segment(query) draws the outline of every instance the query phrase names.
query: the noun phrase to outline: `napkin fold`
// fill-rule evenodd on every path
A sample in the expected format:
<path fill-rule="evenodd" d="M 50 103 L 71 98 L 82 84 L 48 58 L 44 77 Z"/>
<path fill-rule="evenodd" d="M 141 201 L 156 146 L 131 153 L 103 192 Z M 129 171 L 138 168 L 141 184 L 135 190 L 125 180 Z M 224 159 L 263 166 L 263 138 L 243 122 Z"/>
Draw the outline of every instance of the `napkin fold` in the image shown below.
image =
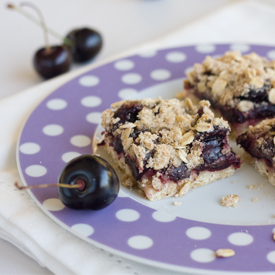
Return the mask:
<path fill-rule="evenodd" d="M 40 209 L 25 190 L 15 190 L 14 182 L 22 183 L 16 166 L 16 146 L 22 128 L 27 118 L 39 103 L 59 86 L 80 74 L 102 64 L 118 58 L 150 49 L 170 47 L 191 44 L 228 43 L 248 43 L 275 45 L 275 38 L 273 28 L 275 24 L 275 9 L 273 5 L 255 1 L 237 1 L 213 14 L 198 20 L 154 41 L 145 44 L 109 59 L 93 64 L 46 82 L 13 96 L 0 101 L 0 188 L 1 195 L 0 206 L 0 237 L 12 243 L 29 256 L 56 274 L 105 274 L 109 275 L 120 274 L 167 274 L 168 271 L 154 267 L 150 267 L 112 254 L 96 247 L 78 238 L 54 222 Z M 169 272 L 170 275 L 178 272 Z"/>

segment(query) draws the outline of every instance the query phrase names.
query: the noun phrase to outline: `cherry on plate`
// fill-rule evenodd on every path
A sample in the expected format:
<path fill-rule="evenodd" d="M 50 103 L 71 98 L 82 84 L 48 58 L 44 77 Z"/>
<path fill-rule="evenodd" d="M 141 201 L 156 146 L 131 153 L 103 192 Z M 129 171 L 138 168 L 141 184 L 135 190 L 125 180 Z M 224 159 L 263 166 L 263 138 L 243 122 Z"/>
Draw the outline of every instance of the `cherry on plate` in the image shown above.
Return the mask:
<path fill-rule="evenodd" d="M 68 207 L 74 209 L 84 209 L 99 210 L 111 205 L 117 197 L 119 190 L 119 180 L 112 166 L 105 160 L 99 156 L 91 155 L 82 155 L 68 162 L 61 172 L 58 181 L 60 183 L 65 183 L 73 185 L 79 185 L 79 188 L 68 188 L 58 187 L 59 196 L 62 202 Z"/>

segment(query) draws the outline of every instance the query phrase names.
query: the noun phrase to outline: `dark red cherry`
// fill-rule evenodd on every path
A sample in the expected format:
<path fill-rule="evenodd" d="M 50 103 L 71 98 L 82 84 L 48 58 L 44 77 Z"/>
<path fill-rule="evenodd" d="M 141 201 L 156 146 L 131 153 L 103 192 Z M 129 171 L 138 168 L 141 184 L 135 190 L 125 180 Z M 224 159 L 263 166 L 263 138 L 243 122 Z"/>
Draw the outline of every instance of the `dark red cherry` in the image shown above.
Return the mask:
<path fill-rule="evenodd" d="M 58 181 L 60 183 L 67 183 L 73 185 L 77 184 L 81 187 L 72 189 L 68 188 L 58 187 L 59 196 L 61 201 L 68 207 L 74 209 L 83 209 L 100 210 L 110 205 L 117 197 L 119 190 L 119 180 L 112 166 L 105 160 L 98 156 L 92 155 L 82 155 L 68 162 L 61 172 Z"/>
<path fill-rule="evenodd" d="M 52 46 L 48 48 L 42 48 L 37 51 L 34 56 L 33 61 L 34 66 L 39 75 L 46 79 L 48 79 L 59 75 L 66 72 L 70 69 L 71 61 L 71 55 L 66 46 Z"/>
<path fill-rule="evenodd" d="M 69 48 L 72 54 L 73 58 L 74 61 L 80 63 L 86 62 L 90 60 L 96 56 L 102 48 L 103 42 L 101 35 L 96 31 L 92 29 L 87 28 L 83 28 L 81 29 L 77 29 L 70 32 L 66 37 L 67 38 L 71 41 L 71 46 L 70 44 Z"/>

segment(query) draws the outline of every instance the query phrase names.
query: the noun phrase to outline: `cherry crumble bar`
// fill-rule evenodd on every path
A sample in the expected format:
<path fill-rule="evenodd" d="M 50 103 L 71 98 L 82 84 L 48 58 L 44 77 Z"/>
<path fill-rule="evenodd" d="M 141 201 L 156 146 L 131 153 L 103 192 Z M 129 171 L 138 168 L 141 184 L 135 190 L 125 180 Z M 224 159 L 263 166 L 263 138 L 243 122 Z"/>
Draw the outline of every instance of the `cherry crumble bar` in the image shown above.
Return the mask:
<path fill-rule="evenodd" d="M 214 116 L 213 112 L 209 109 L 210 102 L 203 100 L 196 107 L 189 98 L 182 101 L 176 99 L 164 100 L 160 99 L 125 100 L 112 104 L 110 108 L 102 113 L 102 125 L 105 130 L 103 140 L 98 144 L 104 147 L 117 163 L 124 173 L 122 185 L 129 188 L 138 187 L 143 190 L 147 198 L 152 201 L 171 196 L 183 196 L 192 188 L 205 185 L 213 181 L 232 175 L 236 169 L 240 167 L 240 158 L 233 153 L 228 143 L 230 128 L 227 122 Z"/>
<path fill-rule="evenodd" d="M 245 160 L 251 164 L 262 176 L 266 177 L 271 184 L 275 186 L 275 131 L 275 118 L 264 120 L 254 127 L 250 125 L 249 130 L 237 137 L 237 142 L 244 150 L 244 156 Z"/>
<path fill-rule="evenodd" d="M 229 122 L 235 135 L 239 135 L 243 130 L 247 130 L 249 125 L 255 125 L 263 119 L 274 117 L 275 113 L 275 61 L 269 61 L 265 58 L 260 56 L 255 53 L 251 53 L 243 56 L 237 52 L 226 52 L 223 56 L 215 59 L 209 56 L 206 57 L 202 64 L 194 64 L 194 70 L 187 74 L 188 78 L 185 82 L 185 91 L 189 94 L 194 94 L 200 99 L 205 99 L 210 101 L 213 108 L 219 111 L 224 118 Z"/>

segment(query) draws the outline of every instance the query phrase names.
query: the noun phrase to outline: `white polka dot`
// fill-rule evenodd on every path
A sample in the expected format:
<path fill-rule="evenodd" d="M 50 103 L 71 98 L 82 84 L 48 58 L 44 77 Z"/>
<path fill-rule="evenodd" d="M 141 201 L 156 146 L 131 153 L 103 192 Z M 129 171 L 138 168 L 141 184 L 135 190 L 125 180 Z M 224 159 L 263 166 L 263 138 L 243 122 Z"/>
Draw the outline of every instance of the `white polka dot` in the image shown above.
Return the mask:
<path fill-rule="evenodd" d="M 118 219 L 125 222 L 131 222 L 135 221 L 139 219 L 140 215 L 137 211 L 130 209 L 123 209 L 116 212 L 116 214 L 117 219 Z"/>
<path fill-rule="evenodd" d="M 62 160 L 66 163 L 75 158 L 76 157 L 80 156 L 81 154 L 77 152 L 66 152 L 68 153 L 64 153 L 62 156 Z"/>
<path fill-rule="evenodd" d="M 272 60 L 274 60 L 275 58 L 275 50 L 271 50 L 267 52 L 267 57 Z"/>
<path fill-rule="evenodd" d="M 185 54 L 181 52 L 178 52 L 174 51 L 176 52 L 171 52 L 166 55 L 166 60 L 173 63 L 178 63 L 182 62 L 186 60 L 186 54 Z"/>
<path fill-rule="evenodd" d="M 230 46 L 230 50 L 235 51 L 244 52 L 248 52 L 250 50 L 250 46 L 246 44 L 234 44 Z"/>
<path fill-rule="evenodd" d="M 64 131 L 62 126 L 55 124 L 50 124 L 52 125 L 48 125 L 43 128 L 43 133 L 49 136 L 57 136 L 63 133 L 63 131 Z"/>
<path fill-rule="evenodd" d="M 275 251 L 272 251 L 268 253 L 267 256 L 267 260 L 273 264 L 275 264 Z"/>
<path fill-rule="evenodd" d="M 197 240 L 204 240 L 210 237 L 211 235 L 211 231 L 209 229 L 202 227 L 191 227 L 193 228 L 189 228 L 186 232 L 186 234 L 189 238 Z"/>
<path fill-rule="evenodd" d="M 28 166 L 25 170 L 26 174 L 32 177 L 40 177 L 44 176 L 47 172 L 47 170 L 44 166 L 40 165 L 30 165 L 32 166 Z"/>
<path fill-rule="evenodd" d="M 129 73 L 122 76 L 122 82 L 124 82 L 126 84 L 135 84 L 139 83 L 142 79 L 141 75 L 140 75 L 136 73 Z"/>
<path fill-rule="evenodd" d="M 99 78 L 97 76 L 89 75 L 85 75 L 87 76 L 82 76 L 79 80 L 79 84 L 83 86 L 88 87 L 96 86 L 99 82 Z"/>
<path fill-rule="evenodd" d="M 61 110 L 65 108 L 67 106 L 67 102 L 65 100 L 61 99 L 51 99 L 53 100 L 49 100 L 46 104 L 47 108 L 48 108 L 52 110 Z"/>
<path fill-rule="evenodd" d="M 101 117 L 102 113 L 98 112 L 91 112 L 93 113 L 89 113 L 86 117 L 86 120 L 91 123 L 95 124 L 99 124 L 101 121 Z"/>
<path fill-rule="evenodd" d="M 77 147 L 85 147 L 91 144 L 91 139 L 88 137 L 84 135 L 75 135 L 77 136 L 73 136 L 70 140 L 71 144 Z"/>
<path fill-rule="evenodd" d="M 168 70 L 162 69 L 158 69 L 153 71 L 152 71 L 150 75 L 152 79 L 159 81 L 165 80 L 169 78 L 171 75 L 171 74 Z"/>
<path fill-rule="evenodd" d="M 213 45 L 199 45 L 196 47 L 196 51 L 200 53 L 210 53 L 215 51 L 216 47 Z"/>
<path fill-rule="evenodd" d="M 150 248 L 153 244 L 153 240 L 147 236 L 137 235 L 138 236 L 134 236 L 128 239 L 128 245 L 133 248 L 136 249 L 145 249 Z"/>
<path fill-rule="evenodd" d="M 117 61 L 114 65 L 114 67 L 118 70 L 126 71 L 131 69 L 134 68 L 134 64 L 135 65 L 133 61 L 129 60 L 120 60 L 122 61 Z"/>
<path fill-rule="evenodd" d="M 147 50 L 149 51 L 144 51 L 139 54 L 140 56 L 144 58 L 148 58 L 152 57 L 156 55 L 157 51 L 153 50 Z"/>
<path fill-rule="evenodd" d="M 128 197 L 127 193 L 125 192 L 120 188 L 118 195 L 118 197 Z"/>
<path fill-rule="evenodd" d="M 43 205 L 47 210 L 52 211 L 59 211 L 65 208 L 65 206 L 61 201 L 60 199 L 55 198 L 51 198 L 46 200 L 43 202 Z"/>
<path fill-rule="evenodd" d="M 102 102 L 101 98 L 100 98 L 96 96 L 88 96 L 83 98 L 82 97 L 81 103 L 83 106 L 88 107 L 95 107 L 99 106 Z"/>
<path fill-rule="evenodd" d="M 241 246 L 243 246 L 251 244 L 253 242 L 253 238 L 250 234 L 241 232 L 235 232 L 237 233 L 230 234 L 228 238 L 228 241 L 234 245 Z"/>
<path fill-rule="evenodd" d="M 176 216 L 172 214 L 168 213 L 164 211 L 155 211 L 152 215 L 152 216 L 156 221 L 163 222 L 170 222 L 175 220 L 176 218 Z"/>
<path fill-rule="evenodd" d="M 94 232 L 94 231 L 93 227 L 87 224 L 76 224 L 71 227 L 74 231 L 75 231 L 84 236 L 87 237 L 93 234 Z"/>
<path fill-rule="evenodd" d="M 186 74 L 194 70 L 194 68 L 193 67 L 189 67 L 187 68 L 186 68 L 184 72 L 186 73 L 184 74 Z"/>
<path fill-rule="evenodd" d="M 212 262 L 216 258 L 215 253 L 215 252 L 209 249 L 203 248 L 199 248 L 201 249 L 196 249 L 192 251 L 190 255 L 193 260 L 197 262 L 204 263 Z"/>
<path fill-rule="evenodd" d="M 24 154 L 35 154 L 41 150 L 39 149 L 41 149 L 39 145 L 35 143 L 29 142 L 30 143 L 25 143 L 20 146 L 20 151 Z"/>
<path fill-rule="evenodd" d="M 127 89 L 123 89 L 118 92 L 118 96 L 122 99 L 125 99 L 138 93 L 137 90 L 129 88 L 125 88 Z"/>
<path fill-rule="evenodd" d="M 272 233 L 275 233 L 275 228 L 273 228 Z"/>

